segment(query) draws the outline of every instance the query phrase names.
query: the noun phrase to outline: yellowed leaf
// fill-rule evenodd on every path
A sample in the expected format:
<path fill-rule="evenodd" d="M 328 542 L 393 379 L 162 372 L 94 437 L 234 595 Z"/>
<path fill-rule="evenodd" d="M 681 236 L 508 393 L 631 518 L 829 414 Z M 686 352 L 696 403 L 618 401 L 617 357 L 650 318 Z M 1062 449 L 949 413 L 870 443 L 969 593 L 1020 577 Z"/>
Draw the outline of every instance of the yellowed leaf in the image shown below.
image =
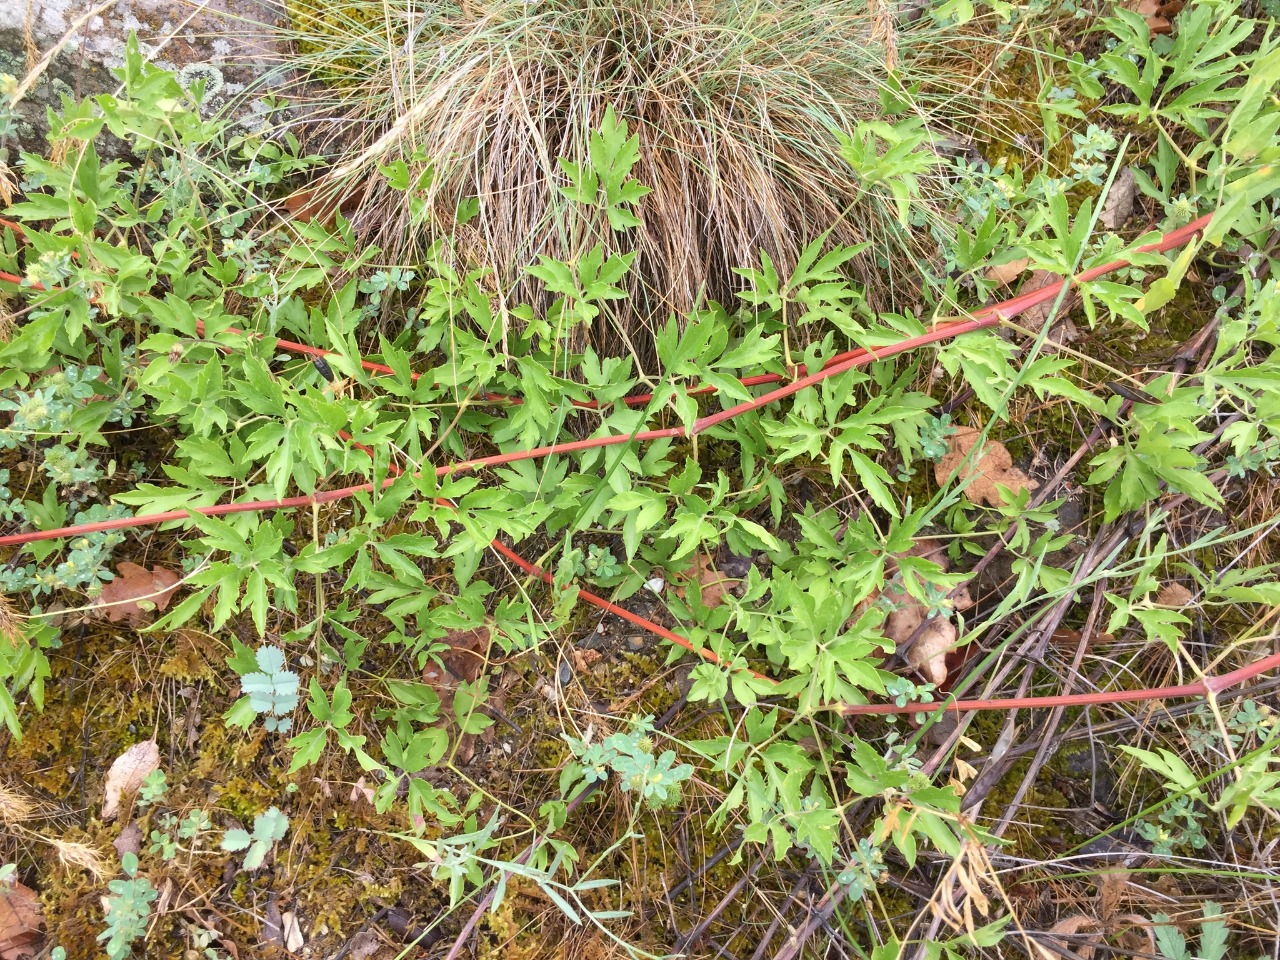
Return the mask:
<path fill-rule="evenodd" d="M 113 762 L 108 771 L 104 789 L 103 820 L 111 820 L 116 816 L 120 802 L 124 796 L 136 793 L 147 776 L 159 767 L 160 757 L 158 747 L 153 739 L 131 746 Z"/>

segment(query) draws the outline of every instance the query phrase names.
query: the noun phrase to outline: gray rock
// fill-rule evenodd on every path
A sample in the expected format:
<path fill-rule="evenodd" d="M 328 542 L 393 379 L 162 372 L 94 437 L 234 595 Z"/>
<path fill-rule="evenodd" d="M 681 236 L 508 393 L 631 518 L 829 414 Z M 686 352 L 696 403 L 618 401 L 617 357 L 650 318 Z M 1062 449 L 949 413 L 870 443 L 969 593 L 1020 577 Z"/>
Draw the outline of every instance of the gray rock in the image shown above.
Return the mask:
<path fill-rule="evenodd" d="M 18 105 L 17 149 L 43 153 L 47 108 L 60 106 L 63 93 L 77 99 L 117 90 L 119 83 L 111 69 L 123 66 L 125 46 L 131 32 L 136 32 L 142 54 L 152 63 L 178 72 L 185 81 L 205 77 L 208 109 L 213 112 L 232 106 L 232 115 L 245 124 L 260 122 L 265 104 L 252 94 L 272 85 L 272 69 L 278 72 L 283 61 L 272 29 L 286 20 L 281 0 L 0 0 L 0 73 L 22 79 L 41 58 L 74 30 Z M 12 160 L 15 143 L 0 143 Z"/>

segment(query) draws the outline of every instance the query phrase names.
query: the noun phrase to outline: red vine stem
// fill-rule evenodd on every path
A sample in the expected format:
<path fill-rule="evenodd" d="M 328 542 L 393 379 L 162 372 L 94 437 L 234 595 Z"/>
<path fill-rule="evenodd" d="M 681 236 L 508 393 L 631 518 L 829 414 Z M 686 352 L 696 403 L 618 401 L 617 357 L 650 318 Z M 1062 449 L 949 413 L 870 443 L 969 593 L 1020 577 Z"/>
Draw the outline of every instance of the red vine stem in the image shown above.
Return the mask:
<path fill-rule="evenodd" d="M 850 350 L 831 359 L 821 370 L 806 374 L 778 389 L 696 421 L 690 428 L 679 427 L 551 445 L 436 467 L 437 475 L 623 443 L 695 435 L 713 426 L 786 397 L 830 377 L 871 362 L 994 325 L 1032 307 L 1056 298 L 1068 283 L 1083 283 L 1130 264 L 1123 258 L 980 310 L 967 319 L 937 326 L 933 330 L 882 348 Z M 960 712 L 1091 705 L 1216 694 L 1280 665 L 1280 652 L 1236 670 L 1185 685 L 1099 693 L 978 700 L 956 700 L 900 706 L 896 704 L 833 704 L 828 707 L 844 716 L 871 714 L 908 714 L 933 711 Z M 0 537 L 0 546 L 20 545 L 35 541 L 158 524 L 185 519 L 192 513 L 209 516 L 316 505 L 374 490 L 372 482 L 290 498 L 208 506 Z M 722 663 L 712 651 L 697 647 L 686 638 L 582 588 L 578 595 L 585 601 L 684 648 L 713 663 Z M 1209 214 L 1138 249 L 1142 252 L 1164 252 L 1186 243 L 1206 226 L 1213 216 Z M 554 585 L 554 576 L 495 539 L 490 546 L 537 580 Z M 333 352 L 278 338 L 277 348 L 321 359 Z M 778 373 L 740 379 L 746 387 L 784 381 Z M 362 368 L 380 374 L 393 374 L 391 367 L 361 359 Z M 622 402 L 634 405 L 647 403 L 653 395 L 631 395 Z M 342 431 L 340 435 L 371 456 L 374 452 Z M 21 277 L 0 271 L 0 280 L 21 284 Z M 520 403 L 517 399 L 486 393 L 485 399 Z M 715 392 L 711 385 L 692 388 L 690 394 Z M 22 227 L 0 218 L 0 224 L 22 234 Z M 382 482 L 383 489 L 393 483 L 400 470 L 393 467 L 393 475 Z M 594 401 L 579 402 L 580 406 L 595 407 Z M 40 284 L 32 284 L 31 289 L 46 290 Z M 422 374 L 410 373 L 416 381 Z"/>
<path fill-rule="evenodd" d="M 438 477 L 520 461 L 632 442 L 646 442 L 657 439 L 693 436 L 717 424 L 786 397 L 846 370 L 1000 323 L 1032 307 L 1056 298 L 1067 280 L 1062 280 L 979 310 L 971 318 L 938 326 L 928 332 L 873 350 L 858 348 L 836 356 L 824 367 L 754 399 L 699 419 L 689 429 L 682 426 L 567 442 L 447 464 L 434 470 Z M 42 540 L 161 524 L 187 518 L 188 509 L 1 536 L 0 546 L 14 546 Z M 373 481 L 284 499 L 254 501 L 190 508 L 190 512 L 214 517 L 244 512 L 302 507 L 332 502 L 376 489 Z M 1187 242 L 1206 226 L 1212 215 L 1207 215 L 1141 248 L 1139 252 L 1163 252 Z M 1119 260 L 1090 269 L 1072 280 L 1076 283 L 1085 282 L 1112 270 L 1128 265 L 1128 261 Z M 781 375 L 771 374 L 742 380 L 750 385 L 781 380 Z M 382 482 L 384 488 L 395 481 L 390 477 Z"/>

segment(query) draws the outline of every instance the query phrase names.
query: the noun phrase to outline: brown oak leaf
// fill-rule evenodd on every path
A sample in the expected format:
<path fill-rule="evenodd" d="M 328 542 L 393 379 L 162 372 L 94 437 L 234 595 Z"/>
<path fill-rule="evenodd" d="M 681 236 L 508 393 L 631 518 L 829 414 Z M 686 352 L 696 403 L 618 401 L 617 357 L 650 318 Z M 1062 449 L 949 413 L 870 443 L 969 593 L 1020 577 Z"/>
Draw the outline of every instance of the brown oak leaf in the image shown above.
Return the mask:
<path fill-rule="evenodd" d="M 448 631 L 443 639 L 448 648 L 437 653 L 424 669 L 423 680 L 435 690 L 441 701 L 442 708 L 447 708 L 452 704 L 454 692 L 461 682 L 471 683 L 479 678 L 485 667 L 491 638 L 490 630 L 483 628 Z"/>
<path fill-rule="evenodd" d="M 1025 473 L 1013 466 L 1012 457 L 1004 446 L 996 441 L 988 439 L 980 455 L 976 458 L 968 456 L 980 439 L 980 431 L 975 428 L 960 426 L 948 440 L 948 452 L 935 466 L 935 479 L 942 486 L 952 473 L 960 469 L 960 482 L 968 482 L 965 492 L 971 501 L 997 507 L 1003 502 L 996 485 L 1002 485 L 1017 493 L 1027 488 L 1035 489 L 1035 485 Z"/>
<path fill-rule="evenodd" d="M 1135 0 L 1129 0 L 1124 4 L 1128 8 L 1134 10 L 1145 18 L 1151 35 L 1164 35 L 1172 32 L 1172 21 L 1184 6 L 1183 0 Z"/>
<path fill-rule="evenodd" d="M 115 578 L 104 586 L 94 607 L 102 610 L 111 622 L 127 621 L 133 626 L 139 626 L 146 622 L 149 608 L 161 612 L 169 605 L 181 581 L 181 577 L 176 573 L 158 565 L 153 565 L 151 571 L 137 564 L 125 561 L 118 564 Z"/>
<path fill-rule="evenodd" d="M 990 266 L 985 273 L 985 278 L 1002 286 L 1009 286 L 1023 274 L 1030 265 L 1030 258 L 1020 258 L 1007 263 Z"/>

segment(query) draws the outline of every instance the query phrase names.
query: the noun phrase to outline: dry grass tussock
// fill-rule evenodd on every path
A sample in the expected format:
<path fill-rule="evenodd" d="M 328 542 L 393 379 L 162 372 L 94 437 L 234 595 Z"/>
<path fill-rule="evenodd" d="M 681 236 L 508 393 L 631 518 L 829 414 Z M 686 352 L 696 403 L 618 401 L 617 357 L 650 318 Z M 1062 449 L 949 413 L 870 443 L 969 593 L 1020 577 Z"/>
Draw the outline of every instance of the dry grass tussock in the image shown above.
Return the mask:
<path fill-rule="evenodd" d="M 896 252 L 919 257 L 924 244 L 897 225 L 879 193 L 864 188 L 841 157 L 835 132 L 879 115 L 890 62 L 909 82 L 919 74 L 933 90 L 956 89 L 954 78 L 926 77 L 935 28 L 893 23 L 874 0 L 597 0 L 499 0 L 393 8 L 359 2 L 334 6 L 308 0 L 294 7 L 297 76 L 332 81 L 321 90 L 309 83 L 310 118 L 342 121 L 311 124 L 335 158 L 332 188 L 340 198 L 368 187 L 356 225 L 393 260 L 411 259 L 416 246 L 448 233 L 463 240 L 462 253 L 490 266 L 509 300 L 537 299 L 523 281 L 520 268 L 544 252 L 567 260 L 596 243 L 607 229 L 602 215 L 594 225 L 566 226 L 557 157 L 584 161 L 589 137 L 611 105 L 640 137 L 642 156 L 633 176 L 654 191 L 642 203 L 643 226 L 623 241 L 636 253 L 630 304 L 637 316 L 661 319 L 710 298 L 727 302 L 741 283 L 732 269 L 757 263 L 763 249 L 785 270 L 805 243 L 829 228 L 834 243 L 874 242 L 853 268 L 879 302 L 888 302 Z M 375 175 L 377 166 L 404 159 L 416 173 L 434 169 L 419 217 Z M 455 221 L 458 205 L 477 197 L 479 212 L 462 232 Z M 919 106 L 941 116 L 945 94 Z"/>

